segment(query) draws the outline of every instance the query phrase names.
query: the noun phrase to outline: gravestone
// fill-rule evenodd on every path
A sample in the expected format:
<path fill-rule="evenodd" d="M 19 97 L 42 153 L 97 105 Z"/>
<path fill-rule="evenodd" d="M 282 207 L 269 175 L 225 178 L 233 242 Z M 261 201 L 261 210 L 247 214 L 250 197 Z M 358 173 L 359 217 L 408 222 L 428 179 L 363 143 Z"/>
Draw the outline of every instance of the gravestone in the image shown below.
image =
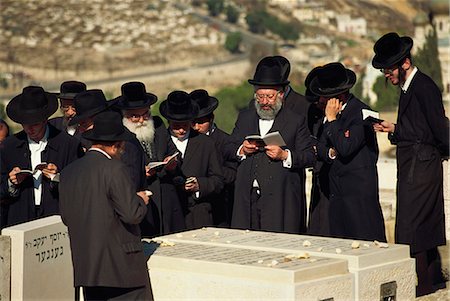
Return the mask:
<path fill-rule="evenodd" d="M 155 300 L 313 300 L 348 300 L 353 298 L 353 277 L 348 272 L 346 260 L 289 253 L 264 251 L 239 248 L 230 248 L 221 246 L 180 243 L 158 247 L 149 259 L 148 264 L 153 292 Z"/>
<path fill-rule="evenodd" d="M 67 228 L 62 222 L 60 216 L 52 216 L 5 228 L 1 231 L 1 235 L 10 237 L 11 243 L 11 300 L 74 300 L 73 273 L 69 238 Z"/>
<path fill-rule="evenodd" d="M 218 228 L 203 228 L 164 236 L 154 239 L 158 241 L 168 241 L 175 244 L 180 242 L 205 246 L 220 246 L 230 248 L 242 248 L 257 251 L 263 251 L 293 253 L 302 253 L 307 252 L 312 256 L 316 256 L 337 259 L 344 259 L 347 263 L 349 272 L 354 276 L 354 290 L 353 294 L 355 300 L 382 300 L 386 297 L 394 297 L 398 300 L 414 300 L 416 280 L 414 260 L 409 257 L 409 247 L 405 245 L 389 244 L 333 238 L 266 232 Z"/>
<path fill-rule="evenodd" d="M 6 236 L 0 236 L 0 300 L 10 300 L 10 274 L 11 252 L 11 244 L 10 237 Z"/>

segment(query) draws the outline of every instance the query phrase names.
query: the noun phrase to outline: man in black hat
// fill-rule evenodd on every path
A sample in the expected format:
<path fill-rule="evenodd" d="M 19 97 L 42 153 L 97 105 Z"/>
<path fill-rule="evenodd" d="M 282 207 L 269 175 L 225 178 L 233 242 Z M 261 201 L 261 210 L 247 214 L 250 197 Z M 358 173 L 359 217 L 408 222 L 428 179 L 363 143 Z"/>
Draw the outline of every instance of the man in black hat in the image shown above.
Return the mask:
<path fill-rule="evenodd" d="M 387 80 L 401 89 L 400 94 L 398 113 L 396 124 L 386 121 L 374 125 L 374 130 L 382 132 L 388 132 L 388 137 L 392 144 L 397 145 L 397 165 L 398 169 L 397 198 L 397 206 L 395 236 L 396 243 L 406 244 L 410 245 L 411 254 L 416 260 L 416 269 L 418 276 L 417 296 L 433 292 L 440 286 L 445 285 L 441 275 L 441 269 L 440 258 L 437 247 L 446 244 L 444 214 L 442 158 L 447 158 L 449 154 L 449 122 L 445 115 L 441 92 L 431 78 L 424 74 L 413 65 L 410 52 L 413 45 L 413 40 L 406 36 L 400 37 L 397 33 L 391 32 L 380 38 L 374 45 L 375 56 L 372 61 L 373 67 L 381 70 Z"/>
<path fill-rule="evenodd" d="M 69 165 L 60 175 L 60 209 L 63 222 L 67 225 L 70 239 L 74 272 L 74 287 L 83 287 L 84 300 L 152 300 L 148 271 L 138 225 L 146 215 L 149 198 L 145 191 L 136 192 L 125 167 L 120 158 L 126 140 L 132 138 L 132 134 L 123 126 L 120 113 L 107 110 L 95 116 L 93 129 L 84 132 L 82 136 L 93 144 L 84 157 Z"/>
<path fill-rule="evenodd" d="M 218 106 L 218 102 L 217 98 L 210 96 L 206 90 L 198 89 L 191 92 L 190 95 L 194 103 L 198 104 L 199 110 L 198 114 L 193 123 L 193 129 L 212 138 L 216 145 L 223 168 L 224 180 L 224 188 L 221 192 L 215 199 L 213 203 L 213 208 L 212 212 L 213 216 L 214 224 L 218 226 L 229 226 L 231 222 L 231 217 L 233 201 L 234 187 L 234 183 L 236 175 L 237 163 L 226 158 L 224 152 L 225 145 L 230 141 L 230 135 L 219 128 L 217 126 L 214 122 L 214 111 Z"/>
<path fill-rule="evenodd" d="M 282 88 L 284 92 L 284 107 L 288 108 L 296 113 L 306 117 L 308 117 L 308 112 L 310 105 L 305 96 L 295 91 L 289 84 L 288 80 L 291 68 L 289 60 L 283 56 L 277 55 L 275 56 L 268 56 L 261 59 L 256 68 L 255 72 L 259 72 L 259 70 L 265 68 L 265 65 L 272 64 L 272 60 L 277 60 L 281 64 L 282 80 L 283 84 Z M 249 105 L 250 107 L 254 107 L 254 99 L 252 99 Z"/>
<path fill-rule="evenodd" d="M 371 124 L 363 122 L 362 109 L 371 109 L 349 92 L 356 81 L 356 76 L 354 72 L 344 67 L 341 63 L 333 62 L 318 68 L 311 80 L 309 87 L 312 93 L 320 97 L 319 102 L 324 108 L 323 131 L 317 144 L 317 153 L 319 160 L 323 161 L 330 165 L 328 176 L 329 180 L 329 224 L 331 236 L 357 239 L 386 241 L 384 223 L 378 195 L 378 176 L 377 171 L 378 147 L 375 133 L 372 128 Z"/>
<path fill-rule="evenodd" d="M 7 114 L 11 120 L 22 125 L 23 131 L 8 137 L 2 144 L 1 153 L 1 176 L 2 194 L 1 199 L 6 201 L 2 204 L 1 225 L 10 225 L 25 222 L 35 218 L 47 216 L 59 213 L 58 191 L 56 182 L 58 173 L 67 165 L 83 155 L 79 142 L 76 139 L 48 124 L 47 120 L 57 109 L 58 103 L 55 95 L 44 91 L 43 87 L 30 86 L 24 88 L 22 93 L 13 98 L 8 104 L 6 110 Z M 38 165 L 39 169 L 35 170 Z"/>
<path fill-rule="evenodd" d="M 197 105 L 193 102 L 189 94 L 183 91 L 173 91 L 168 96 L 166 100 L 161 103 L 160 108 L 160 113 L 169 121 L 169 130 L 171 137 L 171 143 L 173 143 L 180 153 L 180 163 L 178 171 L 178 175 L 174 179 L 175 184 L 177 185 L 181 204 L 184 211 L 186 227 L 190 229 L 213 225 L 212 212 L 212 198 L 223 189 L 223 174 L 218 153 L 214 142 L 210 137 L 192 130 L 191 131 L 192 122 L 197 116 L 199 110 Z"/>
<path fill-rule="evenodd" d="M 235 156 L 240 162 L 237 170 L 232 220 L 232 227 L 280 232 L 299 233 L 306 231 L 306 204 L 304 186 L 304 168 L 313 164 L 315 159 L 311 140 L 306 124 L 306 117 L 297 114 L 284 106 L 284 88 L 290 82 L 284 77 L 283 66 L 277 58 L 270 58 L 255 72 L 254 78 L 248 81 L 254 86 L 255 94 L 254 107 L 241 111 L 232 134 L 232 142 L 227 146 L 226 153 L 227 157 Z M 249 135 L 263 135 L 279 131 L 285 143 L 261 145 L 245 138 Z"/>
<path fill-rule="evenodd" d="M 63 114 L 63 116 L 50 119 L 49 123 L 54 126 L 61 131 L 65 131 L 69 134 L 73 136 L 76 131 L 76 126 L 69 126 L 68 124 L 72 118 L 76 115 L 76 112 L 74 104 L 74 98 L 77 94 L 81 92 L 86 91 L 86 86 L 83 82 L 75 81 L 66 81 L 61 84 L 60 88 L 60 92 L 58 96 L 60 100 L 60 108 Z"/>
<path fill-rule="evenodd" d="M 121 89 L 122 95 L 115 99 L 117 108 L 121 110 L 123 117 L 123 124 L 137 137 L 129 142 L 137 142 L 135 145 L 141 152 L 144 156 L 144 162 L 146 166 L 146 172 L 144 174 L 142 187 L 147 187 L 153 193 L 151 202 L 149 206 L 153 206 L 153 210 L 149 210 L 146 217 L 141 224 L 142 235 L 146 237 L 176 232 L 185 229 L 184 218 L 170 172 L 176 167 L 176 161 L 159 167 L 150 169 L 147 165 L 151 162 L 162 162 L 175 153 L 177 150 L 170 141 L 170 136 L 162 120 L 159 116 L 151 116 L 150 108 L 157 100 L 157 96 L 146 91 L 145 85 L 141 82 L 129 82 L 122 85 Z M 129 162 L 138 155 L 126 148 L 122 157 L 123 161 Z"/>

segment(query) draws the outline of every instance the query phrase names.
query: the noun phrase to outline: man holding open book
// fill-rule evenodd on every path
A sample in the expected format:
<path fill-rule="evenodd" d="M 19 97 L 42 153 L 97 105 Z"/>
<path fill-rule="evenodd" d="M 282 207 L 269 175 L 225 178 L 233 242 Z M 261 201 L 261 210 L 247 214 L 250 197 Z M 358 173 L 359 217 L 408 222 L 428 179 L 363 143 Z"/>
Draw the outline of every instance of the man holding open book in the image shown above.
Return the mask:
<path fill-rule="evenodd" d="M 302 188 L 304 179 L 301 175 L 304 168 L 313 164 L 315 159 L 311 140 L 306 124 L 306 116 L 299 115 L 284 106 L 284 87 L 290 83 L 284 76 L 283 66 L 278 59 L 272 57 L 259 64 L 254 76 L 249 82 L 254 86 L 255 94 L 254 106 L 244 110 L 240 113 L 231 137 L 232 142 L 228 144 L 226 152 L 229 157 L 234 156 L 239 162 L 235 185 L 235 198 L 231 226 L 237 228 L 293 233 L 299 233 L 305 230 L 306 217 L 305 212 L 306 206 Z"/>

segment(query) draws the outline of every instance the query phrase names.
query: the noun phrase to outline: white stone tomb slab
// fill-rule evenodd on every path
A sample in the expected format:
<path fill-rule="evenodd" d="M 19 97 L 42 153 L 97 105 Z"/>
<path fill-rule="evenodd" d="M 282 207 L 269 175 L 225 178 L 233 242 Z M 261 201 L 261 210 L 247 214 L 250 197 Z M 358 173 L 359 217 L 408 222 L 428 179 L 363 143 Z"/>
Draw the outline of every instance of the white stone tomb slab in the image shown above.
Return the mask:
<path fill-rule="evenodd" d="M 347 260 L 349 272 L 354 275 L 354 300 L 383 300 L 384 297 L 395 296 L 396 300 L 414 300 L 416 280 L 414 260 L 409 255 L 409 246 L 394 244 L 377 244 L 373 242 L 323 237 L 279 233 L 219 228 L 204 228 L 160 237 L 156 239 L 205 245 L 226 246 L 232 248 L 244 248 L 255 250 L 292 253 L 307 252 L 312 256 L 316 256 Z M 355 242 L 354 248 L 351 246 Z"/>
<path fill-rule="evenodd" d="M 2 229 L 1 234 L 11 238 L 11 300 L 74 300 L 75 295 L 73 284 L 73 272 L 69 238 L 67 228 L 62 222 L 60 216 L 52 216 L 43 218 Z"/>
<path fill-rule="evenodd" d="M 150 257 L 148 264 L 154 297 L 156 301 L 163 300 L 330 300 L 348 300 L 353 299 L 353 276 L 348 272 L 346 260 L 327 258 L 314 256 L 310 257 L 306 254 L 296 254 L 255 250 L 243 248 L 232 248 L 225 246 L 217 246 L 186 243 L 181 242 L 168 246 L 159 246 Z"/>

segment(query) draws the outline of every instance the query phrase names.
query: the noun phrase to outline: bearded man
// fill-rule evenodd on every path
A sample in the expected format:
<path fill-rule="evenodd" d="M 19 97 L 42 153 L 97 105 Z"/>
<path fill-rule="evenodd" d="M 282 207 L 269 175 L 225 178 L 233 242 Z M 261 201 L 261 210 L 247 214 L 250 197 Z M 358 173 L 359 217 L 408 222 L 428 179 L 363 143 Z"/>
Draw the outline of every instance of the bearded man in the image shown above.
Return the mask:
<path fill-rule="evenodd" d="M 231 227 L 238 228 L 271 231 L 275 232 L 300 233 L 305 230 L 306 216 L 306 206 L 303 188 L 305 179 L 301 175 L 305 168 L 314 165 L 315 157 L 309 132 L 307 128 L 305 116 L 299 115 L 287 108 L 283 108 L 284 88 L 290 83 L 284 76 L 283 65 L 275 58 L 270 58 L 265 60 L 263 64 L 259 64 L 253 79 L 248 80 L 254 87 L 254 106 L 240 112 L 231 137 L 231 141 L 226 148 L 226 153 L 228 157 L 234 156 L 239 162 L 236 176 L 234 202 Z M 258 135 L 262 136 L 275 131 L 280 133 L 286 145 L 268 145 L 262 146 L 246 139 L 248 135 Z"/>
<path fill-rule="evenodd" d="M 141 223 L 141 227 L 142 235 L 146 237 L 178 231 L 185 229 L 184 219 L 171 173 L 176 168 L 176 162 L 165 165 L 158 168 L 150 169 L 147 165 L 151 162 L 160 162 L 165 160 L 177 151 L 169 141 L 170 137 L 161 118 L 157 116 L 152 116 L 150 111 L 151 105 L 157 102 L 157 96 L 146 91 L 145 85 L 141 82 L 127 82 L 121 86 L 122 95 L 113 100 L 116 102 L 116 107 L 122 111 L 123 119 L 123 123 L 127 129 L 135 135 L 137 139 L 133 139 L 128 142 L 134 144 L 144 155 L 145 166 L 146 166 L 144 181 L 143 185 L 153 193 L 152 198 L 153 202 L 148 205 L 154 207 L 148 211 L 147 216 Z M 127 162 L 132 162 L 135 157 L 140 155 L 132 151 L 134 148 L 126 145 L 122 161 Z"/>

